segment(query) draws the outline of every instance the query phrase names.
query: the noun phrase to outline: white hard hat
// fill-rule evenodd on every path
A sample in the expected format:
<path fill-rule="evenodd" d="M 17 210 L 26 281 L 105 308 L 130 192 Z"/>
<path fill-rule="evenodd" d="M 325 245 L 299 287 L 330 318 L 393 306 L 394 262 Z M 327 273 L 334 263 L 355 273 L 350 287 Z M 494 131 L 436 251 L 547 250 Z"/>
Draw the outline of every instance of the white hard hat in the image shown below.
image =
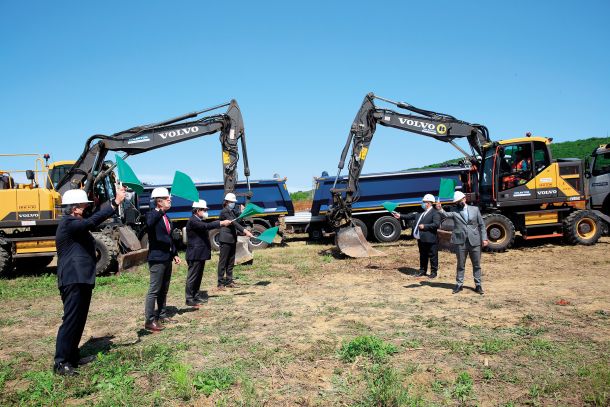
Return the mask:
<path fill-rule="evenodd" d="M 69 190 L 64 193 L 62 197 L 62 205 L 78 204 L 83 203 L 89 203 L 93 202 L 89 200 L 85 191 L 81 189 L 72 189 L 74 190 Z"/>
<path fill-rule="evenodd" d="M 460 191 L 455 191 L 454 193 L 453 202 L 457 202 L 463 200 L 461 199 L 465 198 L 465 194 Z"/>
<path fill-rule="evenodd" d="M 422 202 L 429 202 L 434 203 L 435 201 L 435 199 L 433 195 L 431 194 L 427 194 L 423 197 Z"/>
<path fill-rule="evenodd" d="M 237 201 L 236 196 L 234 193 L 227 193 L 225 197 L 224 198 L 225 201 L 234 202 L 236 202 Z"/>
<path fill-rule="evenodd" d="M 192 207 L 192 208 L 196 209 L 194 208 L 208 209 L 207 204 L 208 203 L 204 200 L 201 200 L 201 199 L 197 202 L 193 202 Z"/>
<path fill-rule="evenodd" d="M 157 198 L 168 197 L 171 195 L 170 194 L 167 188 L 163 187 L 156 187 L 158 188 L 154 188 L 151 194 L 151 198 Z"/>

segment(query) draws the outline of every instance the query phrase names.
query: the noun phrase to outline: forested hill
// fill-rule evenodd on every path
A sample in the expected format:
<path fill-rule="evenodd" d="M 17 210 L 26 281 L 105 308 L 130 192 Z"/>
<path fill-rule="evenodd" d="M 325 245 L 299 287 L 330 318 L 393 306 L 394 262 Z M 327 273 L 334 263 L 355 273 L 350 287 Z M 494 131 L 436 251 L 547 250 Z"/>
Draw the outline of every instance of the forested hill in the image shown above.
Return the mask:
<path fill-rule="evenodd" d="M 600 136 L 596 138 L 591 138 L 579 140 L 563 142 L 551 143 L 551 151 L 553 159 L 566 158 L 578 158 L 583 159 L 591 154 L 592 151 L 600 145 L 610 143 L 610 137 L 601 138 Z M 457 164 L 461 159 L 457 158 L 456 159 L 429 165 L 421 168 L 435 168 Z"/>

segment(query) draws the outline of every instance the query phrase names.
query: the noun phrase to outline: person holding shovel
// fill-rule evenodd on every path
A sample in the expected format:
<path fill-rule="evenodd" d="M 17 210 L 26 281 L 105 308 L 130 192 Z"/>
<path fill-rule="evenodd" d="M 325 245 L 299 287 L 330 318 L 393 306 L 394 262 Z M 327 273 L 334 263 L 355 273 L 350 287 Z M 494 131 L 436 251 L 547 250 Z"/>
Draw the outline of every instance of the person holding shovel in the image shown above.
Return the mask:
<path fill-rule="evenodd" d="M 226 287 L 235 288 L 236 286 L 233 280 L 233 270 L 235 258 L 237 239 L 237 232 L 250 238 L 253 236 L 251 232 L 238 223 L 239 211 L 234 207 L 237 200 L 234 193 L 227 193 L 224 199 L 223 208 L 219 217 L 219 221 L 230 220 L 230 225 L 221 227 L 219 235 L 220 249 L 218 268 L 217 290 L 224 290 Z"/>

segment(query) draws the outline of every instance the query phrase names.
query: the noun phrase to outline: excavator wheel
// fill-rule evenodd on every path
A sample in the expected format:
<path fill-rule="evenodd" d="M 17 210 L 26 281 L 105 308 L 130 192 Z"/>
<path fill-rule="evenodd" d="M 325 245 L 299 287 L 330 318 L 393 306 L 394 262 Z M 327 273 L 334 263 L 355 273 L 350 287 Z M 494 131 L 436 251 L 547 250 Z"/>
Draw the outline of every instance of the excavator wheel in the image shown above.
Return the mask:
<path fill-rule="evenodd" d="M 0 276 L 5 277 L 9 275 L 13 269 L 12 260 L 12 255 L 10 249 L 10 245 L 5 242 L 0 238 Z"/>
<path fill-rule="evenodd" d="M 500 214 L 488 214 L 483 217 L 486 226 L 486 230 L 489 243 L 485 250 L 492 252 L 501 252 L 513 246 L 515 235 L 515 229 L 511 220 L 505 216 Z"/>
<path fill-rule="evenodd" d="M 95 240 L 95 246 L 97 262 L 96 265 L 96 275 L 102 275 L 110 273 L 116 269 L 118 254 L 119 256 L 119 250 L 115 241 L 109 236 L 101 232 L 93 233 Z"/>
<path fill-rule="evenodd" d="M 572 213 L 563 220 L 564 237 L 567 243 L 571 244 L 592 245 L 596 243 L 600 237 L 602 231 L 599 219 L 594 213 L 588 210 L 579 210 Z"/>

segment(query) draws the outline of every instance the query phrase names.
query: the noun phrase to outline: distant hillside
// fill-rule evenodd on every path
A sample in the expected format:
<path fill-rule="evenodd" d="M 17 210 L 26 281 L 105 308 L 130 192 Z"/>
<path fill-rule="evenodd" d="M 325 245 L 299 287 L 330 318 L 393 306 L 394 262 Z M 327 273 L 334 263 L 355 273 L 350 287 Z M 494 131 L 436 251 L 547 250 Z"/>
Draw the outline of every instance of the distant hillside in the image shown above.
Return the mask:
<path fill-rule="evenodd" d="M 596 138 L 591 138 L 579 140 L 563 142 L 551 143 L 551 152 L 554 159 L 565 158 L 578 158 L 583 159 L 591 154 L 591 152 L 601 144 L 605 144 L 610 143 L 610 137 L 602 138 L 598 137 Z M 453 165 L 456 165 L 462 158 L 455 158 L 457 159 L 450 160 L 440 163 L 432 164 L 421 168 L 435 168 Z"/>
<path fill-rule="evenodd" d="M 312 190 L 308 190 L 310 191 L 299 191 L 291 193 L 290 194 L 291 200 L 297 202 L 295 201 L 300 201 L 311 200 L 312 198 Z"/>

